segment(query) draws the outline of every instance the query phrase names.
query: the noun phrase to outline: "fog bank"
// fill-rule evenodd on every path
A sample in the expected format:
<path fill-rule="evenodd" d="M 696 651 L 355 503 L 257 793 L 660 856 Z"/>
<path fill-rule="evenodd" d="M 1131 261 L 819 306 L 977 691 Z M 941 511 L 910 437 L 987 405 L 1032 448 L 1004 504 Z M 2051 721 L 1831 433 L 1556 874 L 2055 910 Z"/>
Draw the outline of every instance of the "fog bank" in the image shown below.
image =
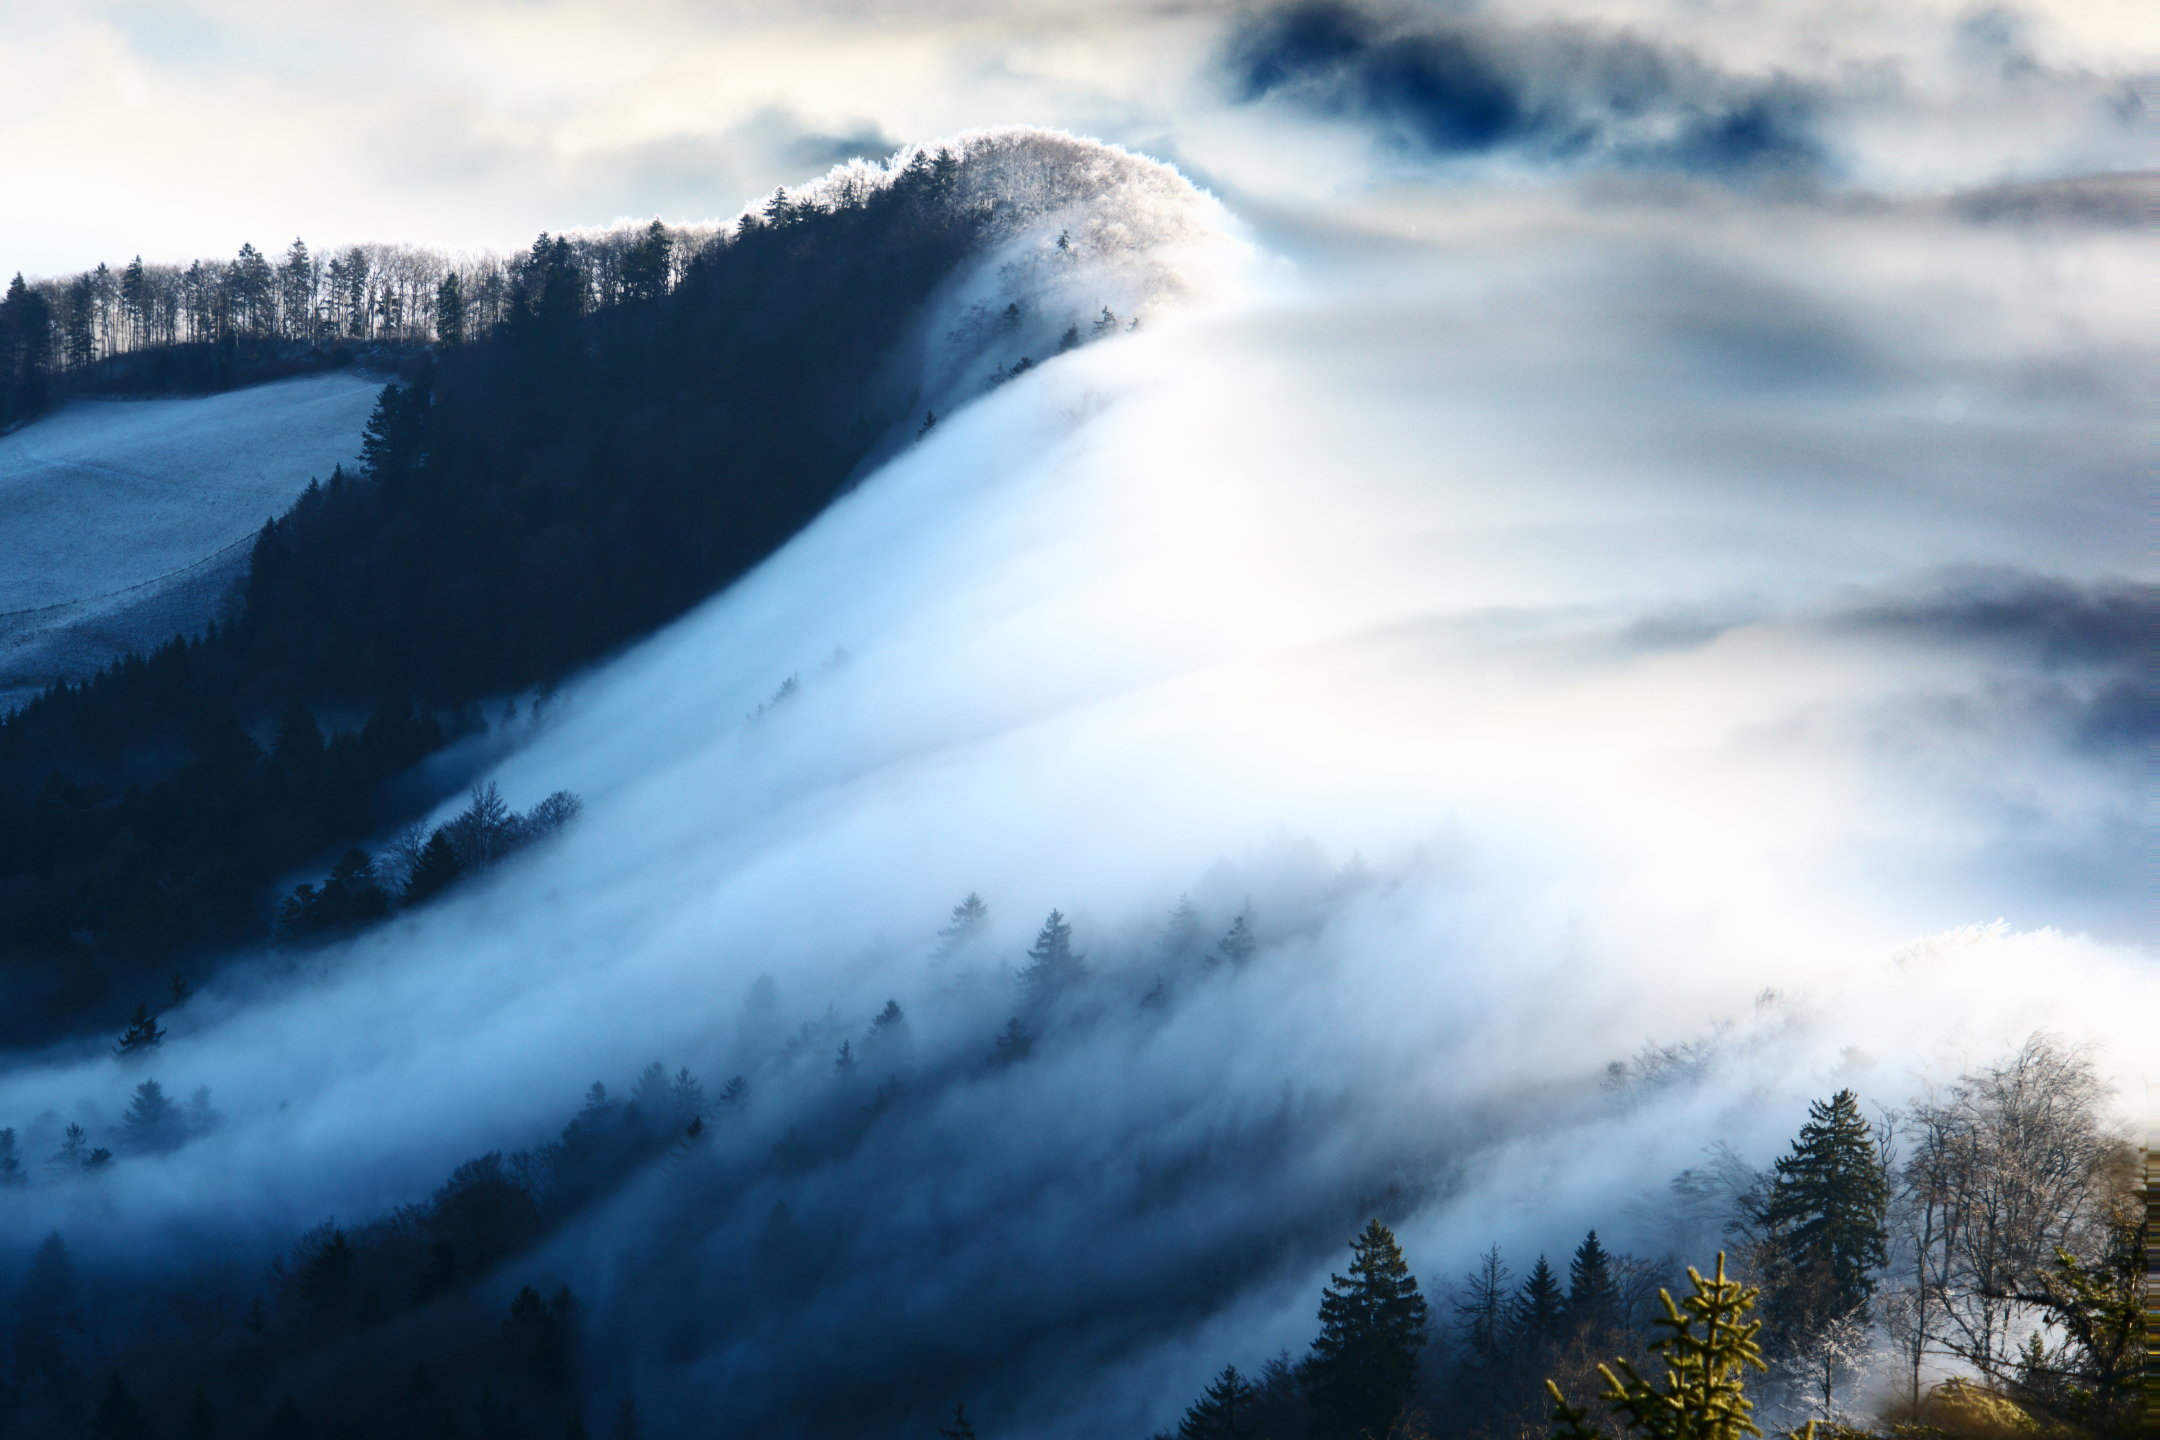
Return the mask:
<path fill-rule="evenodd" d="M 2140 854 L 2152 576 L 2142 537 L 2134 373 L 2150 359 L 2128 237 L 2111 227 L 2005 228 L 1934 206 L 1858 207 L 1692 192 L 1391 199 L 1262 221 L 1249 236 L 1163 171 L 1145 202 L 1176 215 L 1181 246 L 1152 251 L 1148 317 L 972 395 L 741 584 L 559 695 L 493 777 L 517 807 L 568 787 L 588 808 L 562 838 L 344 947 L 236 977 L 178 1009 L 151 1070 L 178 1094 L 208 1084 L 224 1125 L 168 1157 L 126 1156 L 99 1179 L 10 1192 L 11 1229 L 148 1255 L 176 1238 L 266 1252 L 327 1215 L 360 1220 L 416 1197 L 469 1155 L 551 1138 L 596 1078 L 617 1089 L 651 1059 L 748 1084 L 750 1100 L 522 1265 L 566 1280 L 590 1306 L 588 1384 L 635 1388 L 650 1417 L 911 1434 L 959 1398 L 1003 1435 L 1099 1435 L 1163 1425 L 1214 1370 L 1305 1344 L 1320 1283 L 1368 1212 L 1390 1217 L 1418 1274 L 1442 1285 L 1489 1242 L 1555 1253 L 1589 1228 L 1644 1253 L 1715 1243 L 1644 1200 L 1718 1139 L 1764 1163 L 1836 1086 L 1888 1105 L 2043 1026 L 2088 1043 L 2133 1105 L 2155 1066 Z M 45 1149 L 66 1119 L 111 1128 L 136 1078 L 100 1053 L 17 1060 L 0 1080 L 0 1119 Z M 1034 226 L 925 327 L 924 373 L 1055 239 Z M 1061 292 L 1116 308 L 1130 255 L 1099 237 L 1146 227 L 1114 190 Z M 1012 979 L 1053 907 L 1068 917 L 1089 978 L 1045 1002 Z M 1688 1072 L 1614 1090 L 1607 1065 L 1672 1042 L 1706 1046 Z M 1023 1063 L 991 1066 L 997 1031 L 1025 1011 L 1037 1046 Z M 1205 959 L 1242 914 L 1259 945 L 1243 963 Z M 941 945 L 937 928 L 971 891 L 989 918 Z M 904 1044 L 869 1027 L 889 999 L 906 1013 Z"/>

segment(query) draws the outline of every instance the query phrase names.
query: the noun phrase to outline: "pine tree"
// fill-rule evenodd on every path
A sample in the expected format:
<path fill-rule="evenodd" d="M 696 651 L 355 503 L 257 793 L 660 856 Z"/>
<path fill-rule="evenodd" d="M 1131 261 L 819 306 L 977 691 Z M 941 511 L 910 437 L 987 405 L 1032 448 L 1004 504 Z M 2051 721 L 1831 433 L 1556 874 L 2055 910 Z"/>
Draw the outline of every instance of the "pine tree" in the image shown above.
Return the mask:
<path fill-rule="evenodd" d="M 1258 1398 L 1254 1388 L 1240 1376 L 1234 1365 L 1229 1365 L 1207 1388 L 1201 1400 L 1188 1408 L 1178 1427 L 1176 1440 L 1232 1440 L 1251 1433 L 1249 1423 Z"/>
<path fill-rule="evenodd" d="M 1012 1017 L 1003 1031 L 996 1037 L 995 1048 L 990 1061 L 992 1068 L 1005 1068 L 1025 1060 L 1032 1051 L 1033 1039 L 1019 1017 Z"/>
<path fill-rule="evenodd" d="M 90 1431 L 91 1440 L 151 1440 L 152 1433 L 147 1419 L 139 1402 L 129 1393 L 119 1372 L 115 1371 L 111 1376 L 103 1396 L 96 1409 Z"/>
<path fill-rule="evenodd" d="M 1871 1129 L 1860 1114 L 1855 1093 L 1845 1088 L 1826 1102 L 1814 1102 L 1789 1155 L 1774 1161 L 1775 1176 L 1757 1217 L 1766 1235 L 1766 1269 L 1772 1281 L 1772 1317 L 1783 1331 L 1808 1333 L 1864 1308 L 1876 1290 L 1873 1273 L 1887 1264 L 1888 1179 Z"/>
<path fill-rule="evenodd" d="M 1481 1256 L 1479 1269 L 1466 1275 L 1462 1298 L 1453 1302 L 1453 1309 L 1475 1365 L 1481 1368 L 1492 1366 L 1501 1355 L 1508 1308 L 1508 1281 L 1512 1276 L 1502 1260 L 1499 1247 L 1496 1243 Z"/>
<path fill-rule="evenodd" d="M 76 1362 L 75 1351 L 85 1321 L 78 1303 L 76 1278 L 69 1250 L 55 1231 L 37 1249 L 17 1293 L 14 1338 L 14 1377 L 21 1388 L 58 1398 L 69 1390 Z"/>
<path fill-rule="evenodd" d="M 975 892 L 970 892 L 963 901 L 953 907 L 948 923 L 938 931 L 938 954 L 951 954 L 979 934 L 988 916 L 988 907 Z"/>
<path fill-rule="evenodd" d="M 198 1387 L 193 1393 L 182 1412 L 179 1426 L 175 1433 L 175 1440 L 218 1440 L 217 1412 L 204 1391 Z"/>
<path fill-rule="evenodd" d="M 463 872 L 454 847 L 444 828 L 438 827 L 429 837 L 407 879 L 401 898 L 402 905 L 409 907 L 429 899 L 456 881 Z"/>
<path fill-rule="evenodd" d="M 1304 1380 L 1314 1408 L 1316 1440 L 1360 1440 L 1388 1435 L 1404 1414 L 1412 1394 L 1427 1321 L 1427 1306 L 1390 1230 L 1375 1218 L 1352 1242 L 1353 1257 L 1348 1276 L 1332 1275 L 1320 1306 L 1321 1333 L 1304 1365 Z"/>
<path fill-rule="evenodd" d="M 1028 954 L 1029 964 L 1020 971 L 1018 977 L 1023 996 L 1033 1004 L 1044 1004 L 1055 999 L 1077 982 L 1081 974 L 1080 957 L 1073 952 L 1071 945 L 1071 927 L 1058 910 L 1052 910 Z"/>
<path fill-rule="evenodd" d="M 1566 1308 L 1570 1326 L 1578 1332 L 1605 1328 L 1613 1322 L 1616 1295 L 1609 1257 L 1592 1229 L 1575 1252 L 1569 1267 L 1569 1285 Z"/>
<path fill-rule="evenodd" d="M 155 1152 L 174 1149 L 185 1140 L 185 1127 L 182 1114 L 155 1079 L 146 1079 L 137 1086 L 123 1121 L 130 1146 L 136 1150 Z"/>
<path fill-rule="evenodd" d="M 1520 1349 L 1540 1349 L 1559 1343 L 1566 1325 L 1566 1305 L 1557 1277 L 1541 1254 L 1510 1309 L 1509 1329 L 1511 1341 Z"/>
<path fill-rule="evenodd" d="M 940 1435 L 949 1440 L 978 1440 L 977 1433 L 965 1414 L 964 1403 L 955 1404 L 953 1423 L 950 1428 L 942 1426 L 938 1427 Z"/>
<path fill-rule="evenodd" d="M 166 1032 L 157 1026 L 155 1013 L 150 1011 L 147 1004 L 138 1002 L 127 1027 L 112 1050 L 116 1058 L 145 1055 L 160 1044 Z"/>
<path fill-rule="evenodd" d="M 285 708 L 273 743 L 272 758 L 292 779 L 305 783 L 312 780 L 320 769 L 323 760 L 325 743 L 321 730 L 310 710 L 296 700 Z M 315 481 L 310 481 L 310 491 L 319 496 L 321 492 Z"/>
<path fill-rule="evenodd" d="M 1216 949 L 1218 957 L 1235 968 L 1245 963 L 1257 949 L 1257 942 L 1253 934 L 1247 910 L 1236 917 L 1230 929 L 1218 942 Z"/>
<path fill-rule="evenodd" d="M 1606 1384 L 1605 1403 L 1626 1424 L 1626 1433 L 1652 1440 L 1738 1440 L 1763 1433 L 1749 1418 L 1754 1407 L 1744 1394 L 1745 1369 L 1767 1370 L 1756 1338 L 1763 1322 L 1746 1319 L 1759 1293 L 1725 1277 L 1725 1256 L 1720 1252 L 1713 1280 L 1691 1267 L 1687 1273 L 1694 1291 L 1680 1306 L 1662 1289 L 1659 1298 L 1667 1313 L 1652 1323 L 1667 1332 L 1648 1347 L 1666 1366 L 1661 1384 L 1646 1380 L 1628 1359 L 1598 1369 Z M 1548 1379 L 1546 1387 L 1554 1403 L 1555 1440 L 1602 1440 L 1604 1432 L 1588 1426 L 1588 1409 L 1570 1406 L 1555 1382 Z M 1816 1427 L 1813 1421 L 1794 1434 L 1795 1440 L 1812 1440 Z"/>
<path fill-rule="evenodd" d="M 437 287 L 435 315 L 435 327 L 438 343 L 452 349 L 462 344 L 465 337 L 465 307 L 459 275 L 453 270 L 445 275 Z"/>

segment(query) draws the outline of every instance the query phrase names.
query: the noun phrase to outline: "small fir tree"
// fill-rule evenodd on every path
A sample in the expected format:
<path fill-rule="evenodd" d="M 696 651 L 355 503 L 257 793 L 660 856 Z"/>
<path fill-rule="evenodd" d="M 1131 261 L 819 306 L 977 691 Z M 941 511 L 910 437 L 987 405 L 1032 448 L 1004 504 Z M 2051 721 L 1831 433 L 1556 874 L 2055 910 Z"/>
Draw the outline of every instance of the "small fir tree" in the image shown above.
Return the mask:
<path fill-rule="evenodd" d="M 1235 968 L 1244 964 L 1258 948 L 1247 911 L 1239 913 L 1230 929 L 1217 943 L 1216 957 Z"/>
<path fill-rule="evenodd" d="M 1610 1258 L 1592 1229 L 1570 1260 L 1566 1309 L 1571 1326 L 1579 1331 L 1608 1327 L 1615 1318 L 1616 1287 L 1611 1273 Z"/>
<path fill-rule="evenodd" d="M 1233 1440 L 1252 1433 L 1250 1424 L 1258 1399 L 1254 1389 L 1231 1364 L 1207 1388 L 1202 1398 L 1186 1411 L 1176 1431 L 1177 1440 Z"/>
<path fill-rule="evenodd" d="M 1028 953 L 1029 964 L 1020 971 L 1018 977 L 1023 996 L 1033 1004 L 1049 1003 L 1068 989 L 1081 977 L 1080 956 L 1074 953 L 1071 942 L 1071 927 L 1058 910 L 1052 910 Z"/>
<path fill-rule="evenodd" d="M 457 880 L 464 871 L 448 833 L 439 826 L 430 836 L 413 865 L 402 894 L 402 904 L 409 907 L 419 904 L 439 893 Z"/>
<path fill-rule="evenodd" d="M 183 1114 L 155 1079 L 147 1079 L 137 1086 L 124 1120 L 129 1145 L 136 1150 L 154 1152 L 173 1150 L 187 1137 Z"/>
<path fill-rule="evenodd" d="M 1540 1256 L 1510 1308 L 1509 1329 L 1512 1342 L 1520 1349 L 1543 1349 L 1558 1344 L 1566 1326 L 1566 1304 L 1557 1278 L 1544 1256 Z"/>
<path fill-rule="evenodd" d="M 158 1047 L 167 1032 L 157 1025 L 157 1016 L 146 1004 L 138 1002 L 126 1028 L 113 1048 L 116 1059 L 141 1056 Z"/>
<path fill-rule="evenodd" d="M 1725 1254 L 1719 1252 L 1714 1278 L 1707 1279 L 1691 1266 L 1687 1272 L 1694 1293 L 1677 1305 L 1667 1290 L 1658 1295 L 1666 1313 L 1652 1322 L 1665 1333 L 1648 1347 L 1664 1363 L 1665 1373 L 1657 1383 L 1645 1379 L 1634 1364 L 1624 1358 L 1598 1368 L 1607 1388 L 1603 1399 L 1629 1435 L 1655 1440 L 1732 1440 L 1764 1434 L 1749 1418 L 1754 1407 L 1745 1395 L 1745 1369 L 1767 1370 L 1756 1338 L 1763 1322 L 1746 1318 L 1760 1293 L 1725 1277 Z M 1590 1427 L 1588 1408 L 1570 1406 L 1555 1381 L 1545 1382 L 1553 1402 L 1554 1440 L 1603 1440 L 1604 1431 Z M 1813 1440 L 1816 1425 L 1811 1421 L 1791 1435 L 1797 1440 Z"/>

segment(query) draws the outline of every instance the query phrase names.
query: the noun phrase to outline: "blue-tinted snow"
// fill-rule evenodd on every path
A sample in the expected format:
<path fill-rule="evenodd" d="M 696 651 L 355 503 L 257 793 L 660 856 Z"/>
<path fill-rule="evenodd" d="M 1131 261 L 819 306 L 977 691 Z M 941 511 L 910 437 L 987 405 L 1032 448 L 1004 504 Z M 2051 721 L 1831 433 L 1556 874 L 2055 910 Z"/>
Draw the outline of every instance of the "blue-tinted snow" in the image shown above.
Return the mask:
<path fill-rule="evenodd" d="M 0 709 L 14 705 L 58 678 L 79 678 L 131 648 L 151 646 L 207 623 L 243 569 L 250 539 L 266 519 L 283 511 L 309 482 L 357 459 L 360 434 L 383 380 L 350 372 L 298 378 L 209 397 L 147 400 L 78 400 L 0 440 Z"/>

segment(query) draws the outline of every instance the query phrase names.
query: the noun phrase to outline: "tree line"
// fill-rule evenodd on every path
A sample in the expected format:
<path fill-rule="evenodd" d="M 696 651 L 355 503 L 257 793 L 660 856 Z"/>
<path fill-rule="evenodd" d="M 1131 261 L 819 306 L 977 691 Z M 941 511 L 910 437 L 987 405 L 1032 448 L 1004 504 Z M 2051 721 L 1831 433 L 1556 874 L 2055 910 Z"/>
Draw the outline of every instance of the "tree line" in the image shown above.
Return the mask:
<path fill-rule="evenodd" d="M 1609 1254 L 1592 1229 L 1574 1250 L 1563 1278 L 1541 1253 L 1518 1285 L 1495 1245 L 1453 1291 L 1447 1321 L 1431 1329 L 1391 1238 L 1370 1230 L 1358 1239 L 1351 1281 L 1360 1298 L 1346 1308 L 1337 1276 L 1320 1317 L 1339 1331 L 1342 1314 L 1401 1316 L 1386 1329 L 1369 1320 L 1359 1410 L 1335 1402 L 1329 1329 L 1305 1362 L 1269 1361 L 1256 1384 L 1229 1366 L 1182 1418 L 1175 1440 L 1352 1440 L 1358 1436 L 1492 1440 L 1547 1433 L 1572 1440 L 1625 1433 L 1667 1436 L 1762 1432 L 1684 1427 L 1680 1402 L 1642 1377 L 1691 1345 L 1684 1310 L 1717 1310 L 1733 1328 L 1717 1375 L 1695 1374 L 1696 1423 L 1749 1414 L 1745 1382 L 1814 1435 L 1913 1440 L 2020 1433 L 2099 1439 L 2147 1434 L 2145 1193 L 2139 1155 L 2104 1124 L 2103 1090 L 2086 1055 L 2038 1033 L 2016 1051 L 1870 1124 L 1849 1088 L 1815 1103 L 1788 1152 L 1762 1172 L 1721 1167 L 1729 1203 L 1715 1281 L 1687 1271 L 1693 1294 L 1684 1308 L 1671 1299 L 1678 1261 Z M 1678 1206 L 1703 1178 L 1689 1171 L 1673 1183 Z"/>
<path fill-rule="evenodd" d="M 1177 1440 L 1333 1440 L 1617 1433 L 1676 1354 L 1723 1368 L 1712 1390 L 1839 1426 L 1820 1435 L 1951 1436 L 1992 1405 L 2057 1424 L 2064 1439 L 2137 1434 L 2143 1360 L 2141 1191 L 2127 1149 L 2108 1131 L 2089 1059 L 2040 1034 L 2016 1051 L 1870 1123 L 1850 1089 L 1816 1101 L 1786 1153 L 1759 1171 L 1716 1149 L 1710 1167 L 1675 1177 L 1664 1203 L 1683 1212 L 1716 1195 L 1724 1250 L 1713 1279 L 1696 1279 L 1673 1257 L 1615 1253 L 1595 1230 L 1516 1275 L 1495 1246 L 1457 1283 L 1428 1299 L 1383 1216 L 1353 1236 L 1349 1267 L 1325 1287 L 1309 1353 L 1226 1366 L 1185 1409 Z M 74 1434 L 116 1382 L 162 1435 L 199 1410 L 242 1435 L 286 1417 L 346 1416 L 373 1434 L 568 1435 L 627 1396 L 607 1375 L 580 1370 L 582 1311 L 529 1257 L 564 1225 L 653 1164 L 669 1165 L 701 1209 L 850 1160 L 873 1130 L 901 1122 L 948 1087 L 991 1084 L 1109 1022 L 1129 1023 L 1202 1002 L 1266 959 L 1250 908 L 1211 928 L 1182 901 L 1146 956 L 1091 957 L 1076 945 L 1072 921 L 1053 910 L 1004 975 L 1010 1018 L 950 1055 L 916 1055 L 903 1008 L 890 999 L 860 1027 L 811 1021 L 785 1040 L 769 1029 L 737 1076 L 712 1094 L 687 1068 L 651 1063 L 620 1098 L 596 1081 L 552 1142 L 475 1157 L 426 1198 L 371 1221 L 322 1223 L 252 1274 L 206 1258 L 167 1280 L 103 1286 L 96 1318 L 82 1289 L 53 1351 L 52 1258 L 41 1251 L 19 1293 L 13 1372 L 70 1398 L 45 1434 Z M 115 1170 L 197 1142 L 221 1122 L 205 1090 L 182 1103 L 148 1078 L 111 1132 L 18 1139 L 0 1130 L 0 1183 L 95 1186 Z M 735 1323 L 755 1329 L 799 1308 L 824 1283 L 818 1238 L 777 1202 L 745 1259 Z M 836 1356 L 816 1395 L 797 1395 L 807 1433 L 835 1433 L 894 1409 L 894 1376 L 854 1375 Z M 939 1411 L 919 1432 L 995 1436 L 937 1368 L 916 1359 L 904 1388 Z M 754 1103 L 777 1113 L 770 1150 L 699 1168 L 719 1128 L 741 1123 Z M 969 894 L 938 933 L 934 956 L 982 955 L 990 910 Z M 120 1064 L 155 1065 L 159 1017 L 140 1012 L 114 1046 Z M 1867 1385 L 1910 1373 L 1885 1418 L 1866 1413 Z M 484 791 L 441 838 L 504 814 Z M 485 1301 L 508 1274 L 525 1287 L 507 1313 Z M 1724 1316 L 1720 1351 L 1700 1331 L 1702 1305 Z M 64 1352 L 64 1375 L 35 1357 Z"/>
<path fill-rule="evenodd" d="M 221 388 L 316 364 L 349 362 L 354 348 L 454 345 L 483 340 L 508 321 L 528 257 L 522 254 L 452 253 L 416 245 L 368 243 L 316 251 L 298 236 L 280 253 L 267 253 L 248 242 L 230 259 L 147 264 L 139 254 L 118 267 L 104 262 L 77 274 L 26 280 L 18 271 L 0 302 L 0 428 L 40 412 L 55 395 L 90 390 L 165 391 Z M 566 236 L 594 309 L 672 289 L 697 251 L 718 233 L 715 226 L 668 226 L 658 222 Z"/>

